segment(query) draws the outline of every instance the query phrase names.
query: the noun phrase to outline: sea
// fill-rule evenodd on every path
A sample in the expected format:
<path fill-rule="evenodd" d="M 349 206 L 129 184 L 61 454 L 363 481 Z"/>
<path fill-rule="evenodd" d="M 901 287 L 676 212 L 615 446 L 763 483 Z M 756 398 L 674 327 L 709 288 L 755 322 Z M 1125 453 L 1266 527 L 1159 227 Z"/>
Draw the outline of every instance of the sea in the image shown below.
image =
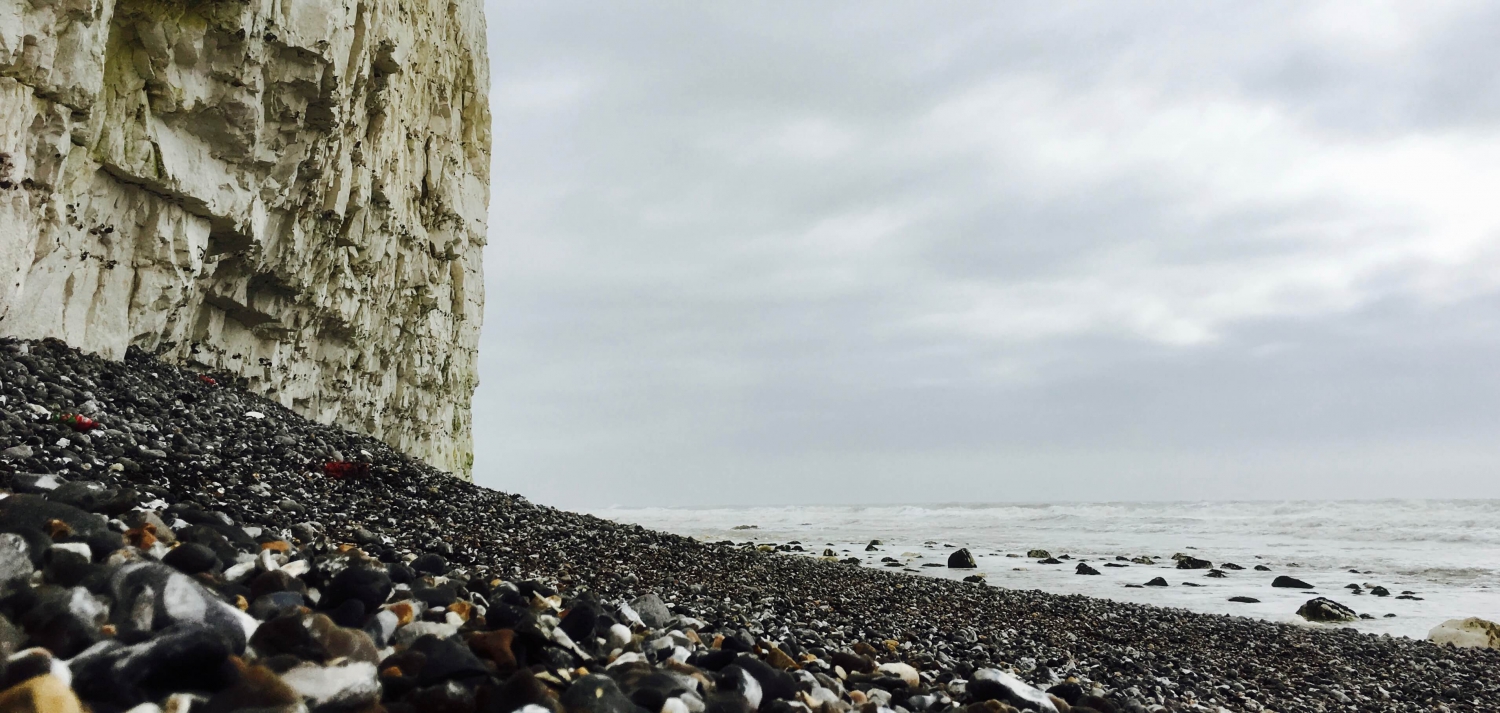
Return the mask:
<path fill-rule="evenodd" d="M 1377 501 L 1120 502 L 1099 503 L 669 508 L 609 508 L 591 511 L 596 516 L 704 540 L 783 544 L 798 542 L 807 552 L 784 556 L 820 556 L 830 548 L 839 558 L 858 557 L 864 566 L 929 577 L 957 579 L 979 572 L 989 586 L 1070 594 L 1311 626 L 1295 614 L 1304 601 L 1322 595 L 1375 618 L 1344 624 L 1369 633 L 1422 638 L 1445 620 L 1474 617 L 1500 622 L 1500 500 L 1385 500 Z M 1223 578 L 1209 578 L 1204 570 L 1179 570 L 1171 557 L 1180 553 L 1219 564 L 1233 562 L 1246 569 L 1226 570 Z M 979 565 L 977 571 L 921 566 L 946 563 L 950 552 L 967 547 Z M 1289 575 L 1316 586 L 1312 591 L 1271 587 L 1276 575 Z M 1034 548 L 1070 558 L 1049 566 L 1025 555 Z M 1078 575 L 1075 570 L 1078 561 L 1087 561 L 1101 575 Z M 1142 555 L 1157 559 L 1153 566 L 1121 561 Z M 1170 586 L 1132 588 L 1159 576 Z M 1391 594 L 1380 598 L 1368 593 L 1379 584 Z M 1235 596 L 1258 598 L 1258 603 L 1231 603 Z M 874 552 L 865 550 L 873 539 L 881 541 Z M 1357 583 L 1363 595 L 1346 587 Z M 1130 566 L 1103 567 L 1106 562 Z"/>

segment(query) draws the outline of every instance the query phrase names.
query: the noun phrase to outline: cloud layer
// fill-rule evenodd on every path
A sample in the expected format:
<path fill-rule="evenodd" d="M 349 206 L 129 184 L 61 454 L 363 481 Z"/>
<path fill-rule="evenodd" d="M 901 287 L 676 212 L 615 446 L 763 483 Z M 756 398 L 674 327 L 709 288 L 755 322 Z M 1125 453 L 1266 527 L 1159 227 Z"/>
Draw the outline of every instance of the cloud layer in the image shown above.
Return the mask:
<path fill-rule="evenodd" d="M 1241 7 L 1192 3 L 900 3 L 616 4 L 553 2 L 489 3 L 496 147 L 487 276 L 488 305 L 475 416 L 477 481 L 562 505 L 1318 497 L 1496 497 L 1500 268 L 1500 64 L 1500 8 L 1490 3 L 1265 3 Z"/>

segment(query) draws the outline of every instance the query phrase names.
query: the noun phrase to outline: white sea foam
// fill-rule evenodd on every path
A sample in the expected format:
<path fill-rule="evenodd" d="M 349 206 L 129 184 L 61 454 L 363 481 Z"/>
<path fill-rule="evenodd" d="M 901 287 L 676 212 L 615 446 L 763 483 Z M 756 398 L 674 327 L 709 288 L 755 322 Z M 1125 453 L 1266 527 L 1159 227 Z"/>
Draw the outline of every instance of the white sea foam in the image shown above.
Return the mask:
<path fill-rule="evenodd" d="M 858 556 L 869 566 L 881 566 L 880 557 L 896 557 L 919 575 L 956 578 L 973 572 L 919 565 L 945 561 L 955 547 L 969 547 L 990 584 L 1185 608 L 1198 612 L 1253 616 L 1275 621 L 1300 622 L 1294 611 L 1313 594 L 1269 587 L 1276 574 L 1289 574 L 1317 585 L 1317 592 L 1377 618 L 1352 624 L 1363 631 L 1421 638 L 1443 620 L 1473 616 L 1500 621 L 1500 501 L 1400 501 L 1300 502 L 1102 503 L 869 506 L 798 506 L 742 508 L 613 508 L 594 512 L 598 516 L 706 539 L 784 543 L 796 539 L 814 555 L 831 545 L 841 557 Z M 1206 578 L 1203 571 L 1175 570 L 1169 556 L 1177 552 L 1247 567 L 1222 579 Z M 1051 566 L 1005 555 L 1022 554 L 1033 547 L 1088 560 L 1103 573 L 1099 576 L 1076 576 L 1073 562 Z M 1159 566 L 1102 567 L 1103 562 L 1145 554 L 1162 558 Z M 1386 586 L 1394 596 L 1353 595 L 1343 587 L 1350 583 Z M 1159 575 L 1173 584 L 1166 588 L 1127 589 Z M 1231 595 L 1261 599 L 1259 604 L 1230 603 Z M 885 542 L 878 553 L 863 550 L 871 538 Z M 1421 601 L 1395 599 L 1404 590 L 1414 591 Z M 1268 564 L 1273 572 L 1252 571 L 1255 564 Z M 754 530 L 733 530 L 738 525 L 756 525 Z M 1180 586 L 1185 580 L 1204 586 Z"/>

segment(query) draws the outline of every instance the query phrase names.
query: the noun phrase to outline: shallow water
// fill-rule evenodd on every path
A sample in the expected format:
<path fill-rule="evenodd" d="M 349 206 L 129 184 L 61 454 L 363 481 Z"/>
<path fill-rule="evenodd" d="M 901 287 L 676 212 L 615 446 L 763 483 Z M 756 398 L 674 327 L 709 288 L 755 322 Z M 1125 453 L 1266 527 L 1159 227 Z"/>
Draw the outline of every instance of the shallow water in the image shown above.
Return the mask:
<path fill-rule="evenodd" d="M 797 539 L 814 555 L 831 546 L 840 557 L 859 556 L 867 566 L 882 567 L 881 557 L 895 557 L 920 576 L 959 578 L 975 571 L 919 566 L 925 563 L 944 563 L 956 547 L 969 547 L 989 584 L 1182 608 L 1204 613 L 1250 616 L 1303 624 L 1294 611 L 1314 593 L 1269 586 L 1275 575 L 1287 574 L 1316 585 L 1315 592 L 1378 618 L 1350 624 L 1363 631 L 1421 638 L 1443 620 L 1473 616 L 1500 621 L 1500 501 L 1336 501 L 1036 504 L 1032 505 L 810 506 L 736 508 L 614 508 L 592 511 L 597 516 L 703 539 L 784 543 Z M 1170 557 L 1180 551 L 1218 564 L 1231 561 L 1246 567 L 1221 579 L 1205 578 L 1205 571 L 1176 570 Z M 1072 556 L 1061 565 L 1041 565 L 1030 559 L 1007 557 L 1034 548 Z M 1157 566 L 1103 567 L 1117 556 L 1151 555 L 1161 559 Z M 1353 595 L 1344 586 L 1350 583 L 1386 586 L 1393 596 Z M 1102 575 L 1075 575 L 1077 560 L 1088 560 Z M 1170 587 L 1127 588 L 1158 576 L 1168 579 Z M 1259 605 L 1227 602 L 1232 595 L 1261 599 Z M 1395 599 L 1402 590 L 1412 590 L 1422 601 Z M 863 551 L 871 538 L 884 541 L 878 552 Z M 1268 564 L 1272 572 L 1252 571 L 1255 564 Z"/>

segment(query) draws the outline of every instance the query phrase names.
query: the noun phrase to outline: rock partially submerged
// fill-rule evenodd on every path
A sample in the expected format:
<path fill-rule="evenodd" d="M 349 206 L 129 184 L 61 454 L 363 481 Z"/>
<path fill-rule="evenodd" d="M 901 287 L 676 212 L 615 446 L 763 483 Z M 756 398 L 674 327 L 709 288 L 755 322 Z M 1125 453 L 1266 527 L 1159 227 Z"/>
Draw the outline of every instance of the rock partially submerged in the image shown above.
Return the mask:
<path fill-rule="evenodd" d="M 1212 569 L 1212 562 L 1202 559 L 1184 555 L 1177 559 L 1177 563 L 1176 568 L 1187 570 Z"/>
<path fill-rule="evenodd" d="M 1280 575 L 1275 578 L 1270 586 L 1280 588 L 1312 589 L 1314 585 L 1292 577 L 1284 575 Z"/>
<path fill-rule="evenodd" d="M 948 568 L 963 569 L 972 569 L 978 566 L 970 551 L 966 547 L 951 553 L 947 561 Z"/>
<path fill-rule="evenodd" d="M 1360 618 L 1358 614 L 1346 606 L 1327 598 L 1319 597 L 1306 602 L 1298 610 L 1296 614 L 1311 622 L 1329 623 L 1355 621 Z"/>

